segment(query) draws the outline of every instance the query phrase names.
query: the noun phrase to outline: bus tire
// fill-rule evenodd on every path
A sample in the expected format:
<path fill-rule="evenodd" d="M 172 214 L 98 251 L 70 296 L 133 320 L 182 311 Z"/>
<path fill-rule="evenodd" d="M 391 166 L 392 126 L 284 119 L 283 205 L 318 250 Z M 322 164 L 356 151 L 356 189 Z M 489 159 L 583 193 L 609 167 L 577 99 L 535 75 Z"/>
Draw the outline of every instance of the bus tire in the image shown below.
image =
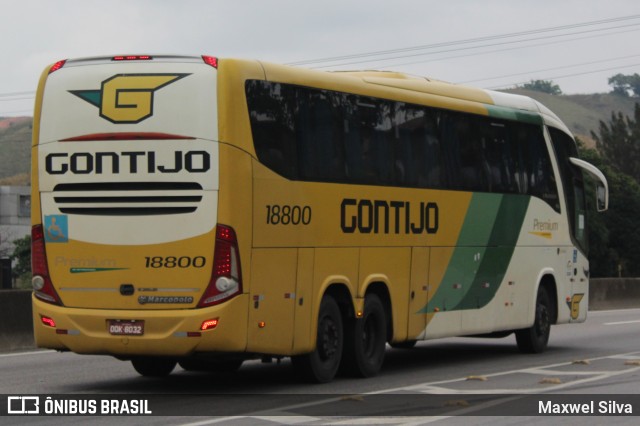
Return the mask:
<path fill-rule="evenodd" d="M 385 309 L 379 297 L 374 294 L 368 294 L 365 299 L 364 310 L 362 318 L 354 320 L 345 332 L 345 348 L 343 372 L 359 377 L 371 377 L 376 375 L 381 368 L 384 360 L 387 336 L 387 325 Z"/>
<path fill-rule="evenodd" d="M 316 346 L 315 350 L 311 353 L 292 357 L 292 363 L 297 372 L 307 381 L 318 383 L 326 383 L 332 380 L 335 376 L 341 361 L 343 349 L 344 334 L 342 316 L 339 308 L 334 298 L 326 294 L 321 301 L 318 318 Z"/>
<path fill-rule="evenodd" d="M 130 360 L 135 370 L 141 375 L 147 377 L 166 377 L 173 371 L 177 363 L 174 359 L 159 357 L 137 357 Z"/>
<path fill-rule="evenodd" d="M 536 308 L 534 324 L 528 328 L 515 331 L 517 344 L 520 351 L 524 353 L 541 353 L 546 349 L 550 334 L 551 322 L 551 302 L 547 291 L 544 286 L 539 286 L 536 302 Z"/>

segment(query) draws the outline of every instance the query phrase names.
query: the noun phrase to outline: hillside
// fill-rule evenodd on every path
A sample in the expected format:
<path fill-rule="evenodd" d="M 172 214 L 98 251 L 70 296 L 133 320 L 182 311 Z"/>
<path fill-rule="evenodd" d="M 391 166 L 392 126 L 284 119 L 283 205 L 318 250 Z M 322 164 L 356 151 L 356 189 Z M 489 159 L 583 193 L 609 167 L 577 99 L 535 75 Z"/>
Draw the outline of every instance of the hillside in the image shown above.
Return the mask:
<path fill-rule="evenodd" d="M 570 128 L 572 132 L 590 146 L 594 147 L 590 132 L 592 131 L 598 134 L 600 121 L 609 122 L 612 112 L 621 112 L 626 115 L 632 117 L 634 112 L 634 105 L 640 99 L 628 98 L 606 93 L 571 95 L 554 95 L 523 89 L 513 89 L 504 92 L 528 96 L 541 102 L 559 116 L 562 121 Z"/>
<path fill-rule="evenodd" d="M 605 93 L 574 95 L 552 95 L 540 92 L 521 89 L 513 89 L 505 92 L 529 96 L 544 104 L 558 115 L 573 132 L 589 146 L 593 147 L 594 143 L 590 136 L 592 131 L 598 133 L 600 121 L 609 122 L 613 110 L 632 117 L 635 102 L 640 100 Z M 30 161 L 30 145 L 32 122 L 31 117 L 5 118 L 0 118 L 0 185 L 24 185 L 29 183 Z"/>

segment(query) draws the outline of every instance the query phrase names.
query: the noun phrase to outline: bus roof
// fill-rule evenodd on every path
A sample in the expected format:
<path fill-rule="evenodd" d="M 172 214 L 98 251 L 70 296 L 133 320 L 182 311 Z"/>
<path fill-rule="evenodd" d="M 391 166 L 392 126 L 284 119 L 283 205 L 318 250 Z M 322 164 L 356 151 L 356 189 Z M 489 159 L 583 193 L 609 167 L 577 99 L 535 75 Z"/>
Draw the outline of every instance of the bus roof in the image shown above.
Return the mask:
<path fill-rule="evenodd" d="M 429 98 L 426 103 L 434 106 L 474 113 L 482 113 L 519 121 L 532 122 L 537 124 L 544 123 L 562 130 L 571 136 L 570 130 L 555 113 L 537 101 L 529 97 L 450 83 L 426 77 L 417 76 L 393 71 L 364 70 L 360 71 L 319 71 L 258 61 L 226 58 L 222 61 L 233 62 L 241 67 L 251 63 L 254 68 L 257 63 L 261 67 L 267 80 L 277 81 L 309 86 L 383 97 L 388 96 L 406 98 L 407 102 L 424 102 L 424 95 Z M 144 57 L 160 62 L 201 62 L 203 57 L 197 56 L 173 55 L 148 55 Z M 114 56 L 102 56 L 71 59 L 67 61 L 66 66 L 113 63 Z"/>
<path fill-rule="evenodd" d="M 538 101 L 526 96 L 490 90 L 480 89 L 468 86 L 459 85 L 427 77 L 416 76 L 394 71 L 338 71 L 334 73 L 341 73 L 355 77 L 359 77 L 368 82 L 372 82 L 376 79 L 389 79 L 388 85 L 407 89 L 407 81 L 412 81 L 416 90 L 437 94 L 443 94 L 473 102 L 483 101 L 478 99 L 478 91 L 484 92 L 492 99 L 495 106 L 530 112 L 541 116 L 545 124 L 562 129 L 567 133 L 571 134 L 569 130 L 556 114 Z M 395 84 L 390 82 L 395 80 Z"/>
<path fill-rule="evenodd" d="M 450 83 L 426 77 L 416 76 L 394 71 L 377 71 L 373 70 L 355 71 L 319 71 L 260 62 L 265 72 L 266 80 L 287 81 L 296 84 L 316 86 L 324 86 L 319 82 L 326 81 L 332 86 L 337 82 L 338 90 L 350 87 L 362 95 L 362 90 L 357 90 L 358 86 L 362 87 L 362 82 L 366 87 L 373 85 L 390 89 L 397 93 L 409 91 L 419 94 L 425 94 L 434 96 L 443 100 L 462 101 L 467 107 L 456 107 L 456 102 L 451 103 L 453 109 L 460 109 L 469 112 L 475 112 L 470 104 L 481 104 L 484 108 L 489 110 L 489 114 L 520 121 L 542 123 L 558 128 L 571 135 L 570 131 L 556 114 L 539 102 L 529 97 Z M 360 84 L 354 83 L 356 79 Z"/>

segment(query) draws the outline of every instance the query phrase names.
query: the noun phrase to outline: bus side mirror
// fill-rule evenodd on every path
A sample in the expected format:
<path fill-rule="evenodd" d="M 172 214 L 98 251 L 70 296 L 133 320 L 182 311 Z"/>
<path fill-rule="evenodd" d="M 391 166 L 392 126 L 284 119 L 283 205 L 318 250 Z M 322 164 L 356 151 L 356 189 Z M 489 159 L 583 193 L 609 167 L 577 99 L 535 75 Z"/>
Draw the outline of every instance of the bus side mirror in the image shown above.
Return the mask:
<path fill-rule="evenodd" d="M 602 212 L 608 210 L 609 195 L 608 184 L 605 176 L 600 170 L 591 164 L 583 160 L 577 158 L 571 157 L 569 159 L 571 163 L 586 172 L 596 180 L 596 207 L 598 212 Z"/>

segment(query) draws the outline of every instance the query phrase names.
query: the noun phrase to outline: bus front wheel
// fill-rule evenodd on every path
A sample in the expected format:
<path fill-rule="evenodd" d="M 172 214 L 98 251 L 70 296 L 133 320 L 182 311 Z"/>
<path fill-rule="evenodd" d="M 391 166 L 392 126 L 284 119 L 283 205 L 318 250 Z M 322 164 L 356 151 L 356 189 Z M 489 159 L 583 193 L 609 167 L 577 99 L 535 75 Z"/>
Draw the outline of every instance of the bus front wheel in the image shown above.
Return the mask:
<path fill-rule="evenodd" d="M 311 353 L 292 357 L 293 366 L 302 377 L 309 381 L 319 383 L 325 383 L 331 381 L 335 376 L 340 364 L 342 356 L 344 335 L 342 317 L 338 305 L 333 297 L 327 295 L 322 298 L 319 311 L 317 331 L 316 346 L 315 350 Z"/>
<path fill-rule="evenodd" d="M 366 296 L 362 318 L 355 320 L 345 333 L 345 357 L 342 369 L 344 373 L 361 377 L 368 377 L 375 376 L 379 371 L 383 363 L 386 348 L 387 328 L 385 309 L 379 297 L 373 293 Z"/>
<path fill-rule="evenodd" d="M 141 375 L 147 377 L 164 377 L 169 375 L 174 369 L 177 363 L 174 359 L 158 357 L 136 357 L 131 360 L 134 369 Z"/>
<path fill-rule="evenodd" d="M 540 286 L 537 294 L 535 318 L 534 323 L 531 327 L 515 331 L 517 344 L 520 351 L 524 353 L 541 353 L 546 349 L 550 334 L 551 322 L 551 302 L 547 291 L 544 286 Z"/>

